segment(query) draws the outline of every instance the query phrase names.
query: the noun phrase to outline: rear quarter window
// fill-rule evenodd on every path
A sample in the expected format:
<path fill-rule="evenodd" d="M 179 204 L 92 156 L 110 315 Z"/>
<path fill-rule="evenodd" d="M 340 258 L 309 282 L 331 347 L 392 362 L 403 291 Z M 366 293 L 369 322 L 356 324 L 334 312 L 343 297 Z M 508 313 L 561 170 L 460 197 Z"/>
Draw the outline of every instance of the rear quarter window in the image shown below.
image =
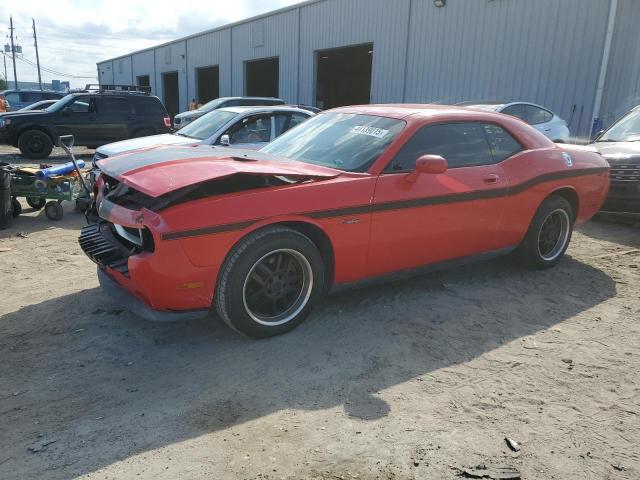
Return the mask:
<path fill-rule="evenodd" d="M 131 100 L 135 115 L 136 114 L 158 115 L 163 116 L 167 115 L 166 110 L 160 101 L 160 100 L 154 97 L 133 97 Z"/>

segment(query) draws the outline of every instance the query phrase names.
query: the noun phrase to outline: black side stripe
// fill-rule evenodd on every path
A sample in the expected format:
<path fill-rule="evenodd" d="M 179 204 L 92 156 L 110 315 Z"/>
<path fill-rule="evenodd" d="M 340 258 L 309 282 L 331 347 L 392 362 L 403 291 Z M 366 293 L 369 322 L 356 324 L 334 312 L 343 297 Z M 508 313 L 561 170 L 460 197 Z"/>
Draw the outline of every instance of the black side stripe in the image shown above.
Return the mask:
<path fill-rule="evenodd" d="M 382 203 L 373 205 L 371 204 L 319 211 L 301 212 L 296 214 L 317 219 L 354 215 L 365 213 L 395 210 L 478 200 L 517 195 L 539 184 L 550 181 L 598 174 L 608 171 L 607 167 L 547 173 L 514 186 L 473 192 L 459 193 Z M 189 230 L 170 232 L 162 235 L 162 240 L 170 240 L 240 230 L 264 219 L 258 218 L 247 221 Z"/>

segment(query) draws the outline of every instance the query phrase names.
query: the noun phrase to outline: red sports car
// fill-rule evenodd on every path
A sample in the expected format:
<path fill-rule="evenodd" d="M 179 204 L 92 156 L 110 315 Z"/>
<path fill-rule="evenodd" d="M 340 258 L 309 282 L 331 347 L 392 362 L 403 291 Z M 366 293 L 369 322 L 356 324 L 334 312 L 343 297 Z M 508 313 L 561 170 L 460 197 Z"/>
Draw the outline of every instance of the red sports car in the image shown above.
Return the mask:
<path fill-rule="evenodd" d="M 102 173 L 96 185 L 95 203 L 88 215 L 90 224 L 81 231 L 80 244 L 88 256 L 98 264 L 101 283 L 141 316 L 154 319 L 176 319 L 208 315 L 213 307 L 228 325 L 247 336 L 262 337 L 283 333 L 299 325 L 326 291 L 376 278 L 389 278 L 515 251 L 526 265 L 542 269 L 558 263 L 567 248 L 574 224 L 586 221 L 599 210 L 609 190 L 608 163 L 591 148 L 555 144 L 527 124 L 511 116 L 451 107 L 420 105 L 373 105 L 339 108 L 318 115 L 275 140 L 259 152 L 207 146 L 185 147 L 158 147 L 117 156 L 99 162 Z"/>

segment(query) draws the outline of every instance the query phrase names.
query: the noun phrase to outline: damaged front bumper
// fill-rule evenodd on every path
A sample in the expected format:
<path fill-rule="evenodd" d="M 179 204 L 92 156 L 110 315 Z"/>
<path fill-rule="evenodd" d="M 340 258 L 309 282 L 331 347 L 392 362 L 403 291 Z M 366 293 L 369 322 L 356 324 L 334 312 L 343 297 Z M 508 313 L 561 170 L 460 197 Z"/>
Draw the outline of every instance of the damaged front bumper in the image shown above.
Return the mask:
<path fill-rule="evenodd" d="M 131 293 L 122 287 L 105 272 L 102 268 L 98 267 L 98 280 L 103 291 L 112 300 L 114 304 L 122 307 L 140 317 L 147 320 L 157 322 L 170 322 L 191 320 L 207 317 L 210 313 L 208 309 L 203 309 L 184 311 L 165 311 L 155 310 L 151 308 Z"/>

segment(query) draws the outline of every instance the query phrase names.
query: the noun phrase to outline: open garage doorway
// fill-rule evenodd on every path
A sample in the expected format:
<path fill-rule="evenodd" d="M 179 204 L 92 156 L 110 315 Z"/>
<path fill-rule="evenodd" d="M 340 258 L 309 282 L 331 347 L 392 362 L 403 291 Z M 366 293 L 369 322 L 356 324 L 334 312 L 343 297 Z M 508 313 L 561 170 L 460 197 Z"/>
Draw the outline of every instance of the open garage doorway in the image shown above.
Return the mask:
<path fill-rule="evenodd" d="M 279 58 L 273 58 L 249 61 L 245 62 L 245 95 L 250 96 L 275 97 L 279 97 Z"/>
<path fill-rule="evenodd" d="M 217 66 L 200 67 L 196 69 L 196 87 L 197 91 L 196 100 L 197 103 L 204 104 L 219 97 L 219 67 Z"/>
<path fill-rule="evenodd" d="M 316 52 L 316 107 L 326 109 L 347 105 L 366 104 L 370 103 L 373 48 L 373 43 L 361 45 L 320 51 Z"/>
<path fill-rule="evenodd" d="M 137 86 L 142 87 L 150 87 L 150 76 L 148 75 L 141 75 L 136 77 Z"/>
<path fill-rule="evenodd" d="M 167 72 L 162 74 L 162 82 L 163 102 L 169 114 L 173 118 L 179 111 L 179 95 L 178 72 Z"/>

